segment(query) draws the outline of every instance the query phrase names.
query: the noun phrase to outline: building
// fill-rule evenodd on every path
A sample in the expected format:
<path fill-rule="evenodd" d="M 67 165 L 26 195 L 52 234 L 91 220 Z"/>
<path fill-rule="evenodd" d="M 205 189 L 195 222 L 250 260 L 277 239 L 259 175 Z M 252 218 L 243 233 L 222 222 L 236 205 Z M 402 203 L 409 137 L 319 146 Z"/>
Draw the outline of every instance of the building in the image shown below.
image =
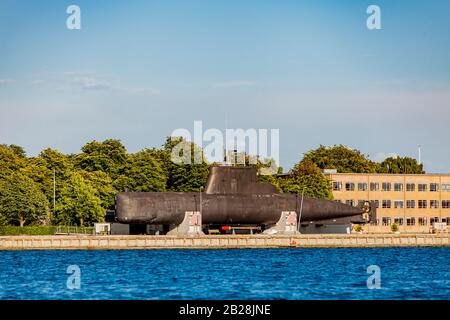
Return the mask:
<path fill-rule="evenodd" d="M 355 206 L 366 200 L 375 201 L 377 208 L 377 222 L 364 228 L 368 231 L 389 231 L 392 224 L 396 223 L 401 231 L 422 232 L 428 232 L 435 222 L 450 224 L 450 174 L 371 174 L 349 173 L 338 173 L 334 170 L 327 170 L 323 173 L 331 179 L 334 199 Z"/>

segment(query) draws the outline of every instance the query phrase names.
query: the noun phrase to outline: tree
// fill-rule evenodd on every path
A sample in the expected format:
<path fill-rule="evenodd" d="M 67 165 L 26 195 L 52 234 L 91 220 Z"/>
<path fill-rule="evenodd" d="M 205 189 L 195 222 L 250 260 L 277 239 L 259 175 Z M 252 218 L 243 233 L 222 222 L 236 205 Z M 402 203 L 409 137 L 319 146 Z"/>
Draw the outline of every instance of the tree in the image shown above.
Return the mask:
<path fill-rule="evenodd" d="M 305 196 L 322 199 L 332 199 L 331 185 L 331 181 L 324 175 L 316 164 L 309 160 L 303 160 L 295 165 L 288 176 L 279 178 L 279 185 L 283 192 L 290 193 L 302 194 L 303 190 Z"/>
<path fill-rule="evenodd" d="M 19 225 L 22 227 L 26 224 L 34 224 L 47 222 L 49 215 L 49 208 L 47 199 L 38 186 L 33 180 L 18 172 L 15 172 L 8 177 L 0 179 L 0 224 L 8 224 Z"/>
<path fill-rule="evenodd" d="M 169 191 L 183 192 L 196 191 L 200 191 L 205 186 L 209 171 L 209 165 L 206 163 L 204 154 L 202 149 L 193 143 L 187 141 L 181 137 L 168 137 L 164 146 L 164 151 L 165 149 L 167 159 L 165 164 L 168 172 L 167 187 Z M 182 154 L 181 157 L 185 159 L 187 163 L 178 163 L 171 157 L 174 150 L 177 146 L 183 146 L 184 151 L 188 150 L 190 154 Z"/>
<path fill-rule="evenodd" d="M 53 172 L 54 169 L 58 176 L 70 175 L 70 172 L 75 170 L 73 161 L 70 157 L 56 150 L 49 148 L 47 148 L 39 154 L 38 158 L 42 160 L 44 165 Z"/>
<path fill-rule="evenodd" d="M 62 185 L 68 181 L 72 173 L 76 170 L 70 157 L 56 150 L 49 148 L 47 148 L 40 153 L 38 157 L 28 158 L 26 166 L 23 168 L 22 172 L 39 184 L 40 187 L 46 196 L 49 202 L 53 204 L 54 199 L 54 176 L 55 174 L 56 193 L 56 197 L 55 201 L 57 201 L 60 195 L 59 190 L 62 186 Z M 53 212 L 53 205 L 52 210 Z"/>
<path fill-rule="evenodd" d="M 96 195 L 97 191 L 78 173 L 74 172 L 70 177 L 69 181 L 63 185 L 60 191 L 60 195 L 56 205 L 56 219 L 58 223 L 69 225 L 78 224 L 82 226 L 96 222 L 100 222 L 104 220 L 105 211 L 102 207 L 102 200 Z"/>
<path fill-rule="evenodd" d="M 164 164 L 158 151 L 154 149 L 145 149 L 137 153 L 130 155 L 124 168 L 123 173 L 115 182 L 116 188 L 120 191 L 127 189 L 131 191 L 145 192 L 156 191 L 166 191 L 167 174 L 167 170 L 164 169 Z"/>
<path fill-rule="evenodd" d="M 307 161 L 311 161 L 317 165 L 321 169 L 336 169 L 340 173 L 377 173 L 380 169 L 379 164 L 370 160 L 359 151 L 342 145 L 327 147 L 322 145 L 318 148 L 310 151 L 305 154 L 303 160 Z"/>
<path fill-rule="evenodd" d="M 425 172 L 422 164 L 418 164 L 416 159 L 408 157 L 390 157 L 381 162 L 381 166 L 380 173 L 408 174 L 424 174 Z"/>
<path fill-rule="evenodd" d="M 126 162 L 127 156 L 126 149 L 120 141 L 121 140 L 109 139 L 102 142 L 93 141 L 88 143 L 82 147 L 82 153 L 76 156 L 76 162 L 78 167 L 87 171 L 102 171 L 108 174 L 113 180 L 118 177 Z"/>
<path fill-rule="evenodd" d="M 0 145 L 0 177 L 6 177 L 10 175 L 14 172 L 22 168 L 26 165 L 26 161 L 22 156 L 18 154 L 16 149 L 6 145 Z"/>
<path fill-rule="evenodd" d="M 109 175 L 101 171 L 96 171 L 90 172 L 82 170 L 78 172 L 83 178 L 85 182 L 93 188 L 95 194 L 101 201 L 101 205 L 104 210 L 110 209 L 114 209 L 115 200 L 115 196 L 118 191 L 114 188 L 113 181 Z"/>
<path fill-rule="evenodd" d="M 26 153 L 23 147 L 16 145 L 12 144 L 8 146 L 10 150 L 12 150 L 15 154 L 21 158 L 26 158 Z"/>

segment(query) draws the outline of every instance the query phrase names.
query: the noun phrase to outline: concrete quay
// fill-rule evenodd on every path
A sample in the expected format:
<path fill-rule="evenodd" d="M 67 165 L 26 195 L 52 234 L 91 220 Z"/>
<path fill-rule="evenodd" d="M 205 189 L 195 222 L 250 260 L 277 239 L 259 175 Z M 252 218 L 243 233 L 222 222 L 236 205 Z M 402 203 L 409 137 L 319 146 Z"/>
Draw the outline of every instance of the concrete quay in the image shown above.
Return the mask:
<path fill-rule="evenodd" d="M 65 250 L 76 249 L 97 250 L 120 249 L 217 249 L 240 248 L 307 248 L 374 247 L 416 247 L 439 246 L 450 246 L 450 234 L 367 234 L 305 235 L 285 236 L 263 235 L 213 235 L 194 237 L 156 236 L 133 235 L 121 236 L 108 235 L 104 236 L 80 235 L 34 236 L 0 236 L 0 250 Z"/>

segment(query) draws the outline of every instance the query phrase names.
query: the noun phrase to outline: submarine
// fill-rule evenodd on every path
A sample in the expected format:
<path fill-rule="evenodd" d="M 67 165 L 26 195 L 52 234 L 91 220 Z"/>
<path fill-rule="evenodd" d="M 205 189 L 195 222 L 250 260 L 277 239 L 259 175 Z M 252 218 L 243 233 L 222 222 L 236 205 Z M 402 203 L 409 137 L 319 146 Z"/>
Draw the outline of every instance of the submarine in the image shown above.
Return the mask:
<path fill-rule="evenodd" d="M 205 225 L 226 226 L 260 226 L 265 233 L 271 230 L 275 233 L 286 233 L 287 227 L 283 229 L 278 228 L 281 222 L 285 226 L 290 225 L 290 232 L 296 232 L 309 224 L 321 225 L 336 224 L 362 224 L 376 221 L 376 209 L 374 203 L 367 202 L 358 207 L 331 200 L 316 199 L 294 194 L 282 193 L 272 184 L 265 182 L 258 181 L 257 169 L 253 167 L 216 166 L 210 168 L 206 185 L 202 192 L 120 192 L 116 196 L 115 220 L 120 223 L 134 225 L 159 225 L 166 226 L 165 231 L 175 230 L 187 223 L 185 230 L 192 230 L 192 226 L 201 226 L 196 230 L 201 233 L 200 227 Z"/>

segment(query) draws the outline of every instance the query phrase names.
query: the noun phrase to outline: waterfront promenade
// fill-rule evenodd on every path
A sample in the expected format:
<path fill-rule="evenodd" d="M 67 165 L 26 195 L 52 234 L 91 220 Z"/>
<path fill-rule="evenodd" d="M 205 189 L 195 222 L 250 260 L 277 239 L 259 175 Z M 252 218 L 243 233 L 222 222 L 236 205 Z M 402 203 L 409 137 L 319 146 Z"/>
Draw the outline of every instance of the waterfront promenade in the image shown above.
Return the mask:
<path fill-rule="evenodd" d="M 304 248 L 327 247 L 333 248 L 344 247 L 408 247 L 431 246 L 450 246 L 450 234 L 444 233 L 442 234 L 355 234 L 345 235 L 341 234 L 281 236 L 265 235 L 226 235 L 190 237 L 130 235 L 124 236 L 61 235 L 53 236 L 6 236 L 0 237 L 0 250 L 34 250 L 57 249 L 63 250 L 72 249 L 102 250 L 109 249 L 193 249 L 248 248 L 292 248 L 299 247 Z"/>

